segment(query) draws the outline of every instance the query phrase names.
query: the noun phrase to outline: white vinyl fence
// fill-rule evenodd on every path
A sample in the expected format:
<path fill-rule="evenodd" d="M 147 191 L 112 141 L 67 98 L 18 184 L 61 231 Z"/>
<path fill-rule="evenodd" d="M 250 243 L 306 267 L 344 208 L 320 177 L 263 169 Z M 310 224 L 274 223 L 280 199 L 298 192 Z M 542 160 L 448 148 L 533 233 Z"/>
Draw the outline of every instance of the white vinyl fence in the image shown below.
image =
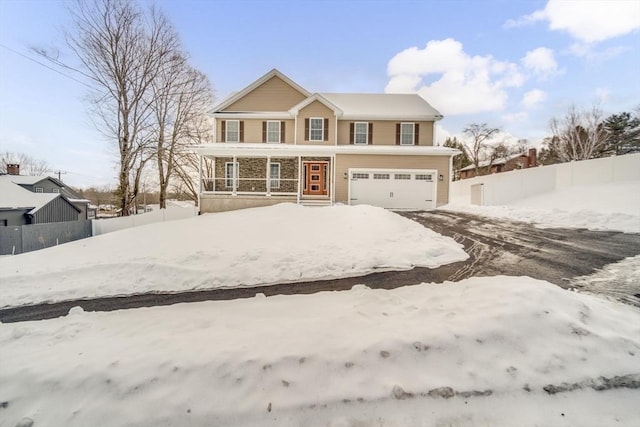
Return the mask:
<path fill-rule="evenodd" d="M 158 222 L 175 220 L 189 218 L 197 215 L 197 208 L 193 206 L 189 207 L 184 207 L 170 206 L 170 207 L 140 214 L 123 217 L 92 220 L 92 226 L 93 236 L 99 235 L 124 229 Z"/>
<path fill-rule="evenodd" d="M 566 187 L 601 184 L 625 181 L 640 181 L 640 154 L 630 154 L 621 156 L 613 156 L 605 158 L 573 162 L 512 171 L 460 180 L 451 183 L 450 203 L 486 205 L 504 205 L 516 200 Z"/>

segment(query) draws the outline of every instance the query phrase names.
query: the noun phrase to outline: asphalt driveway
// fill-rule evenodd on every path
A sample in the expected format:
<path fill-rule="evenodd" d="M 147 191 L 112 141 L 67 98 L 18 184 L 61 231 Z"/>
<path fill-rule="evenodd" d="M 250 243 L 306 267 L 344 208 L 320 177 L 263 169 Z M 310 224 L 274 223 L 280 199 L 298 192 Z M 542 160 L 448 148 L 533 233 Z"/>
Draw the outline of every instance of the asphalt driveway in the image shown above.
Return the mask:
<path fill-rule="evenodd" d="M 241 289 L 226 289 L 172 293 L 160 293 L 91 299 L 0 309 L 0 322 L 11 322 L 42 319 L 64 316 L 73 306 L 80 306 L 86 311 L 104 311 L 210 300 L 224 300 L 253 297 L 256 293 L 263 293 L 268 296 L 279 294 L 308 294 L 321 291 L 346 290 L 357 284 L 364 284 L 372 288 L 384 288 L 389 289 L 426 282 L 458 281 L 469 277 L 502 275 L 527 276 L 548 281 L 564 288 L 579 287 L 573 279 L 594 273 L 606 265 L 640 254 L 640 234 L 628 234 L 617 232 L 603 232 L 575 229 L 543 229 L 524 223 L 480 217 L 475 215 L 436 210 L 427 212 L 404 212 L 400 214 L 441 234 L 451 237 L 462 244 L 470 256 L 468 260 L 447 265 L 436 269 L 416 268 L 406 271 L 373 273 L 366 276 L 331 280 L 263 286 Z M 609 295 L 627 303 L 640 306 L 640 284 L 628 285 L 624 288 L 609 284 L 599 289 L 591 287 L 588 291 Z"/>

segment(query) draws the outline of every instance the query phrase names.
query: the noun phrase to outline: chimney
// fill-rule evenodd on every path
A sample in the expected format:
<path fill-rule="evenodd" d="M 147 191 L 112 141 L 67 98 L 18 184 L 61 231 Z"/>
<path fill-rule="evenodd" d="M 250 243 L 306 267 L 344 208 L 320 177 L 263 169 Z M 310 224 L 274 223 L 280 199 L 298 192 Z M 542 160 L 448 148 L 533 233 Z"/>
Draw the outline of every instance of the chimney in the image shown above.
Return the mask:
<path fill-rule="evenodd" d="M 20 165 L 18 164 L 7 164 L 6 169 L 7 167 L 7 174 L 10 175 L 20 175 Z"/>
<path fill-rule="evenodd" d="M 534 148 L 530 148 L 528 152 L 528 159 L 527 163 L 528 163 L 527 167 L 536 167 L 537 165 L 537 150 Z"/>

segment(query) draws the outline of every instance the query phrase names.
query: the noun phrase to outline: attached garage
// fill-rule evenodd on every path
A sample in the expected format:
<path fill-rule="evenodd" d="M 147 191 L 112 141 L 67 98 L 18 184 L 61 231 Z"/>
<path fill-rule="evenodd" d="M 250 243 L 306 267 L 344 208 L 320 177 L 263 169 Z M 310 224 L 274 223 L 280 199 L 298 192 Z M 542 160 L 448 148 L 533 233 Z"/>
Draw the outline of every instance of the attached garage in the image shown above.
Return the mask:
<path fill-rule="evenodd" d="M 348 172 L 349 182 L 349 205 L 367 204 L 392 209 L 434 209 L 436 205 L 436 188 L 438 175 L 436 170 L 422 169 L 378 169 L 350 168 Z"/>

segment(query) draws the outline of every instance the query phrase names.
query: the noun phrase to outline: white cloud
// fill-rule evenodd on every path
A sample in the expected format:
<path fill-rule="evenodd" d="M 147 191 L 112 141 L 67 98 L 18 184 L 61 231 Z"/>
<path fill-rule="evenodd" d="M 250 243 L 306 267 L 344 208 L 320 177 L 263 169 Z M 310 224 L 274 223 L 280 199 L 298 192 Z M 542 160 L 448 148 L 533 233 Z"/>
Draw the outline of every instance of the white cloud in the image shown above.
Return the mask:
<path fill-rule="evenodd" d="M 501 116 L 502 121 L 506 123 L 511 124 L 515 123 L 522 122 L 528 118 L 528 113 L 526 112 L 515 112 L 517 113 L 512 113 L 506 114 Z"/>
<path fill-rule="evenodd" d="M 567 31 L 574 39 L 584 43 L 593 43 L 613 38 L 630 33 L 640 28 L 640 2 L 636 0 L 597 0 L 581 1 L 549 0 L 544 9 L 505 23 L 504 27 L 509 28 L 527 25 L 543 20 L 547 21 L 551 30 Z"/>
<path fill-rule="evenodd" d="M 599 50 L 594 49 L 593 45 L 584 43 L 574 43 L 569 50 L 573 55 L 584 58 L 592 62 L 600 62 L 608 60 L 625 52 L 631 49 L 627 46 L 617 46 Z"/>
<path fill-rule="evenodd" d="M 558 65 L 555 59 L 553 50 L 545 47 L 540 47 L 526 53 L 522 59 L 522 63 L 526 68 L 530 70 L 535 74 L 543 78 L 549 76 L 558 72 Z"/>
<path fill-rule="evenodd" d="M 525 108 L 529 109 L 534 107 L 542 102 L 547 99 L 547 93 L 539 89 L 533 89 L 533 90 L 526 92 L 523 97 L 521 103 Z"/>
<path fill-rule="evenodd" d="M 489 55 L 485 56 L 471 56 L 464 51 L 462 43 L 450 38 L 443 40 L 433 40 L 428 42 L 423 50 L 413 46 L 395 55 L 388 63 L 388 73 L 390 80 L 385 89 L 386 92 L 412 93 L 417 92 L 445 114 L 462 114 L 501 110 L 505 105 L 508 98 L 505 88 L 522 86 L 526 78 L 520 71 L 517 64 L 498 60 Z M 424 79 L 435 76 L 436 80 L 429 84 L 424 83 Z"/>

